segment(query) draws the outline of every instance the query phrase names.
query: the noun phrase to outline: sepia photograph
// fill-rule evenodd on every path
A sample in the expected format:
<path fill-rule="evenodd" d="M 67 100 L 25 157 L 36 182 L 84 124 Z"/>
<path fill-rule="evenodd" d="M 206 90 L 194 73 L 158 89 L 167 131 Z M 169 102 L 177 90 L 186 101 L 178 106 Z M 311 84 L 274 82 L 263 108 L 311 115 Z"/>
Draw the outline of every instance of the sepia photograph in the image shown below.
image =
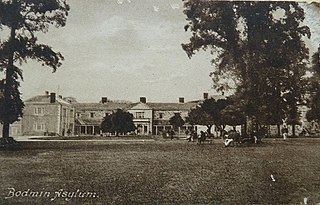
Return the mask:
<path fill-rule="evenodd" d="M 105 205 L 158 204 L 162 205 L 249 204 L 320 205 L 320 1 L 237 1 L 215 0 L 0 0 L 0 205 Z"/>

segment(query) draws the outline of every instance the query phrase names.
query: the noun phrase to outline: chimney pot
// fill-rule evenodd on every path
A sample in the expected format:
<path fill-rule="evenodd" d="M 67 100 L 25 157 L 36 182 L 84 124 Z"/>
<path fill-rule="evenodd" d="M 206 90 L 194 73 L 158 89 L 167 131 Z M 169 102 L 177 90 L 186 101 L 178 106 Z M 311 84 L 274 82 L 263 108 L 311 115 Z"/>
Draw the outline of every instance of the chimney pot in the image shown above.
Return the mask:
<path fill-rule="evenodd" d="M 49 95 L 49 91 L 45 91 L 45 95 L 48 96 Z"/>
<path fill-rule="evenodd" d="M 140 97 L 140 102 L 142 103 L 146 103 L 146 97 Z"/>
<path fill-rule="evenodd" d="M 179 103 L 184 103 L 184 97 L 179 97 Z"/>
<path fill-rule="evenodd" d="M 204 100 L 208 99 L 208 93 L 203 93 L 203 96 Z"/>
<path fill-rule="evenodd" d="M 56 101 L 56 93 L 50 93 L 50 103 L 55 103 Z"/>
<path fill-rule="evenodd" d="M 107 103 L 108 99 L 107 97 L 103 97 L 102 96 L 101 101 L 102 104 Z"/>

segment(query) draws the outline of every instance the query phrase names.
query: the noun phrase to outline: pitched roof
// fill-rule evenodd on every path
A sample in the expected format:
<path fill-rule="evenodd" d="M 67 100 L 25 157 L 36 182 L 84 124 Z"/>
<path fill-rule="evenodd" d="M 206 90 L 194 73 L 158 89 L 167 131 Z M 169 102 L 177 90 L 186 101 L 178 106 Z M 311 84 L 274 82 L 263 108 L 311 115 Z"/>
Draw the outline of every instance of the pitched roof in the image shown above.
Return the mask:
<path fill-rule="evenodd" d="M 209 99 L 213 98 L 214 99 L 217 101 L 222 99 L 226 99 L 227 97 L 228 96 L 220 95 L 211 95 L 207 98 Z M 193 103 L 201 103 L 206 99 L 201 99 L 199 100 L 190 101 Z"/>
<path fill-rule="evenodd" d="M 193 102 L 188 102 L 184 103 L 146 103 L 148 106 L 154 110 L 189 110 L 197 105 L 199 103 Z"/>
<path fill-rule="evenodd" d="M 46 103 L 50 104 L 50 95 L 39 95 L 35 96 L 26 100 L 25 102 L 28 103 Z M 58 97 L 57 99 L 56 97 L 56 102 L 60 103 L 61 104 L 65 104 L 70 105 L 70 103 Z"/>
<path fill-rule="evenodd" d="M 73 104 L 76 109 L 76 110 L 83 111 L 89 110 L 94 111 L 104 110 L 105 111 L 112 111 L 118 109 L 126 109 L 130 107 L 131 105 L 131 103 L 113 102 L 108 102 L 106 103 L 75 103 Z"/>

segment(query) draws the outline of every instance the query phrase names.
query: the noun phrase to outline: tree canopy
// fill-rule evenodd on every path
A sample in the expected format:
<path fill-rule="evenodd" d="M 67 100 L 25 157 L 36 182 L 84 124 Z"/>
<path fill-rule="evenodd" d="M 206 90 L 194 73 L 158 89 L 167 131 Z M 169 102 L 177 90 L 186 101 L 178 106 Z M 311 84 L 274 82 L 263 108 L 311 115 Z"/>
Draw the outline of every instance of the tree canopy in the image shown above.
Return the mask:
<path fill-rule="evenodd" d="M 313 76 L 309 78 L 308 86 L 309 96 L 310 99 L 309 104 L 310 110 L 308 111 L 306 116 L 308 121 L 315 121 L 319 123 L 320 123 L 320 60 L 319 56 L 320 46 L 319 44 L 319 50 L 313 54 L 312 59 L 312 65 L 311 67 L 313 72 Z"/>
<path fill-rule="evenodd" d="M 182 118 L 180 113 L 176 113 L 169 119 L 169 123 L 176 129 L 183 126 L 185 123 L 185 122 Z"/>
<path fill-rule="evenodd" d="M 185 27 L 185 31 L 191 31 L 190 43 L 182 44 L 182 47 L 190 58 L 201 49 L 210 51 L 212 55 L 212 63 L 214 67 L 211 73 L 214 87 L 219 91 L 233 88 L 238 95 L 244 100 L 244 113 L 259 124 L 265 123 L 271 119 L 272 123 L 277 123 L 289 116 L 296 115 L 296 106 L 304 92 L 302 88 L 303 78 L 305 74 L 308 60 L 308 49 L 302 39 L 305 35 L 309 39 L 311 34 L 309 27 L 301 25 L 304 19 L 304 11 L 297 2 L 233 2 L 215 1 L 185 0 L 184 5 L 188 23 Z"/>
<path fill-rule="evenodd" d="M 48 30 L 50 25 L 57 27 L 65 26 L 67 16 L 70 8 L 69 7 L 65 0 L 0 0 L 0 29 L 8 28 L 9 32 L 9 38 L 0 41 L 0 68 L 5 71 L 5 78 L 1 84 L 3 92 L 3 96 L 1 100 L 3 110 L 0 113 L 0 117 L 3 124 L 3 137 L 9 137 L 9 125 L 22 116 L 23 103 L 20 97 L 19 86 L 19 78 L 23 81 L 22 71 L 18 66 L 30 59 L 40 62 L 44 66 L 50 67 L 55 71 L 61 65 L 61 61 L 64 59 L 61 53 L 54 51 L 50 46 L 39 43 L 37 37 L 35 36 L 36 32 L 41 32 L 46 33 Z"/>
<path fill-rule="evenodd" d="M 222 115 L 222 110 L 223 110 L 231 103 L 226 99 L 220 99 L 216 101 L 214 98 L 210 98 L 205 100 L 195 108 L 190 111 L 186 121 L 190 123 L 190 124 L 195 125 L 195 124 L 207 126 L 207 130 L 209 134 L 211 133 L 211 129 L 213 125 L 214 125 L 220 128 L 220 129 L 224 129 L 226 125 L 224 119 Z"/>
<path fill-rule="evenodd" d="M 121 133 L 125 134 L 129 132 L 134 131 L 136 128 L 133 122 L 133 116 L 132 114 L 128 112 L 124 112 L 123 110 L 119 109 L 113 113 L 109 115 L 105 116 L 102 122 L 100 127 L 103 132 L 114 133 L 118 134 Z"/>

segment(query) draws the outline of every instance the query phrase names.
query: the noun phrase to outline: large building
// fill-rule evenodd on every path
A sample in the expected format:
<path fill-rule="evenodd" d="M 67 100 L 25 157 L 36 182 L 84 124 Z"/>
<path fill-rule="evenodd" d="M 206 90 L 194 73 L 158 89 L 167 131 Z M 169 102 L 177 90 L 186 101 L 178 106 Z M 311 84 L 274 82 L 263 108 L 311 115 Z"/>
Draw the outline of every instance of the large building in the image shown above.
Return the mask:
<path fill-rule="evenodd" d="M 46 92 L 45 95 L 39 95 L 31 98 L 25 101 L 25 107 L 23 113 L 23 117 L 21 123 L 22 135 L 58 135 L 62 136 L 67 135 L 72 135 L 74 132 L 74 108 L 72 104 L 62 99 L 62 95 L 57 97 L 55 93 Z"/>
<path fill-rule="evenodd" d="M 45 92 L 45 94 L 33 97 L 25 101 L 25 107 L 23 113 L 23 118 L 19 121 L 11 125 L 10 136 L 27 135 L 56 135 L 60 136 L 73 135 L 97 135 L 101 134 L 100 124 L 105 116 L 114 112 L 119 109 L 129 112 L 133 115 L 133 121 L 136 127 L 135 133 L 141 135 L 159 135 L 172 129 L 172 125 L 170 125 L 170 118 L 178 113 L 185 121 L 190 111 L 205 100 L 209 98 L 208 94 L 204 92 L 203 99 L 189 102 L 185 102 L 183 97 L 178 98 L 177 102 L 173 103 L 167 103 L 147 102 L 146 97 L 140 97 L 139 102 L 134 103 L 126 101 L 112 101 L 107 99 L 107 97 L 102 97 L 101 101 L 97 103 L 79 103 L 73 98 L 62 98 L 62 96 L 58 96 L 54 93 Z M 302 127 L 308 127 L 308 123 L 305 116 L 308 109 L 306 106 L 300 106 Z M 186 123 L 178 129 L 176 134 L 183 134 L 192 126 Z M 225 98 L 225 96 L 217 95 L 209 97 L 216 100 Z M 202 129 L 200 125 L 196 127 Z M 298 133 L 301 130 L 297 129 Z"/>
<path fill-rule="evenodd" d="M 120 109 L 127 110 L 131 105 L 131 103 L 127 102 L 117 102 L 109 101 L 106 97 L 102 97 L 102 100 L 98 103 L 74 103 L 73 105 L 75 109 L 75 134 L 78 135 L 96 135 L 101 134 L 100 129 L 100 125 L 103 119 L 106 115 L 110 114 L 118 109 Z"/>
<path fill-rule="evenodd" d="M 179 98 L 179 101 L 176 103 L 157 103 L 147 102 L 145 97 L 141 97 L 140 102 L 135 104 L 127 111 L 134 115 L 134 123 L 137 128 L 137 134 L 145 135 L 152 134 L 157 135 L 168 130 L 172 129 L 172 125 L 170 125 L 169 120 L 173 116 L 177 113 L 181 115 L 182 119 L 186 120 L 186 116 L 187 117 L 190 110 L 195 107 L 199 103 L 195 102 L 184 102 L 184 98 Z M 179 127 L 178 133 L 182 133 L 191 126 L 186 123 L 181 129 L 181 131 Z"/>
<path fill-rule="evenodd" d="M 102 121 L 105 116 L 114 112 L 118 109 L 121 109 L 130 113 L 133 115 L 133 121 L 136 127 L 136 134 L 143 135 L 156 134 L 160 134 L 164 131 L 172 128 L 168 120 L 176 113 L 180 113 L 181 117 L 185 120 L 189 112 L 192 108 L 198 104 L 197 102 L 189 102 L 185 103 L 183 98 L 179 98 L 179 102 L 175 103 L 156 103 L 146 102 L 146 97 L 140 97 L 140 101 L 138 103 L 110 101 L 104 96 L 99 103 L 74 103 L 73 105 L 75 109 L 75 135 L 94 135 L 101 134 L 100 125 Z M 190 125 L 187 124 L 183 126 L 181 131 L 187 129 Z"/>
<path fill-rule="evenodd" d="M 134 133 L 141 135 L 158 135 L 173 129 L 169 121 L 172 116 L 179 114 L 185 121 L 191 109 L 195 107 L 204 100 L 208 98 L 208 94 L 204 92 L 204 98 L 200 100 L 189 102 L 185 102 L 183 97 L 178 98 L 177 103 L 165 103 L 147 102 L 146 97 L 140 97 L 139 102 L 134 103 L 126 101 L 112 101 L 107 99 L 107 97 L 102 97 L 101 101 L 97 103 L 79 103 L 73 98 L 62 98 L 62 96 L 58 96 L 54 93 L 45 92 L 45 95 L 39 95 L 26 100 L 25 105 L 23 118 L 18 122 L 11 126 L 11 135 L 57 135 L 61 136 L 72 135 L 97 135 L 101 134 L 100 124 L 105 116 L 119 109 L 129 112 L 133 115 L 133 121 L 137 129 Z M 192 126 L 186 123 L 179 129 L 177 134 L 183 133 Z M 225 97 L 223 96 L 213 96 L 217 100 Z"/>

